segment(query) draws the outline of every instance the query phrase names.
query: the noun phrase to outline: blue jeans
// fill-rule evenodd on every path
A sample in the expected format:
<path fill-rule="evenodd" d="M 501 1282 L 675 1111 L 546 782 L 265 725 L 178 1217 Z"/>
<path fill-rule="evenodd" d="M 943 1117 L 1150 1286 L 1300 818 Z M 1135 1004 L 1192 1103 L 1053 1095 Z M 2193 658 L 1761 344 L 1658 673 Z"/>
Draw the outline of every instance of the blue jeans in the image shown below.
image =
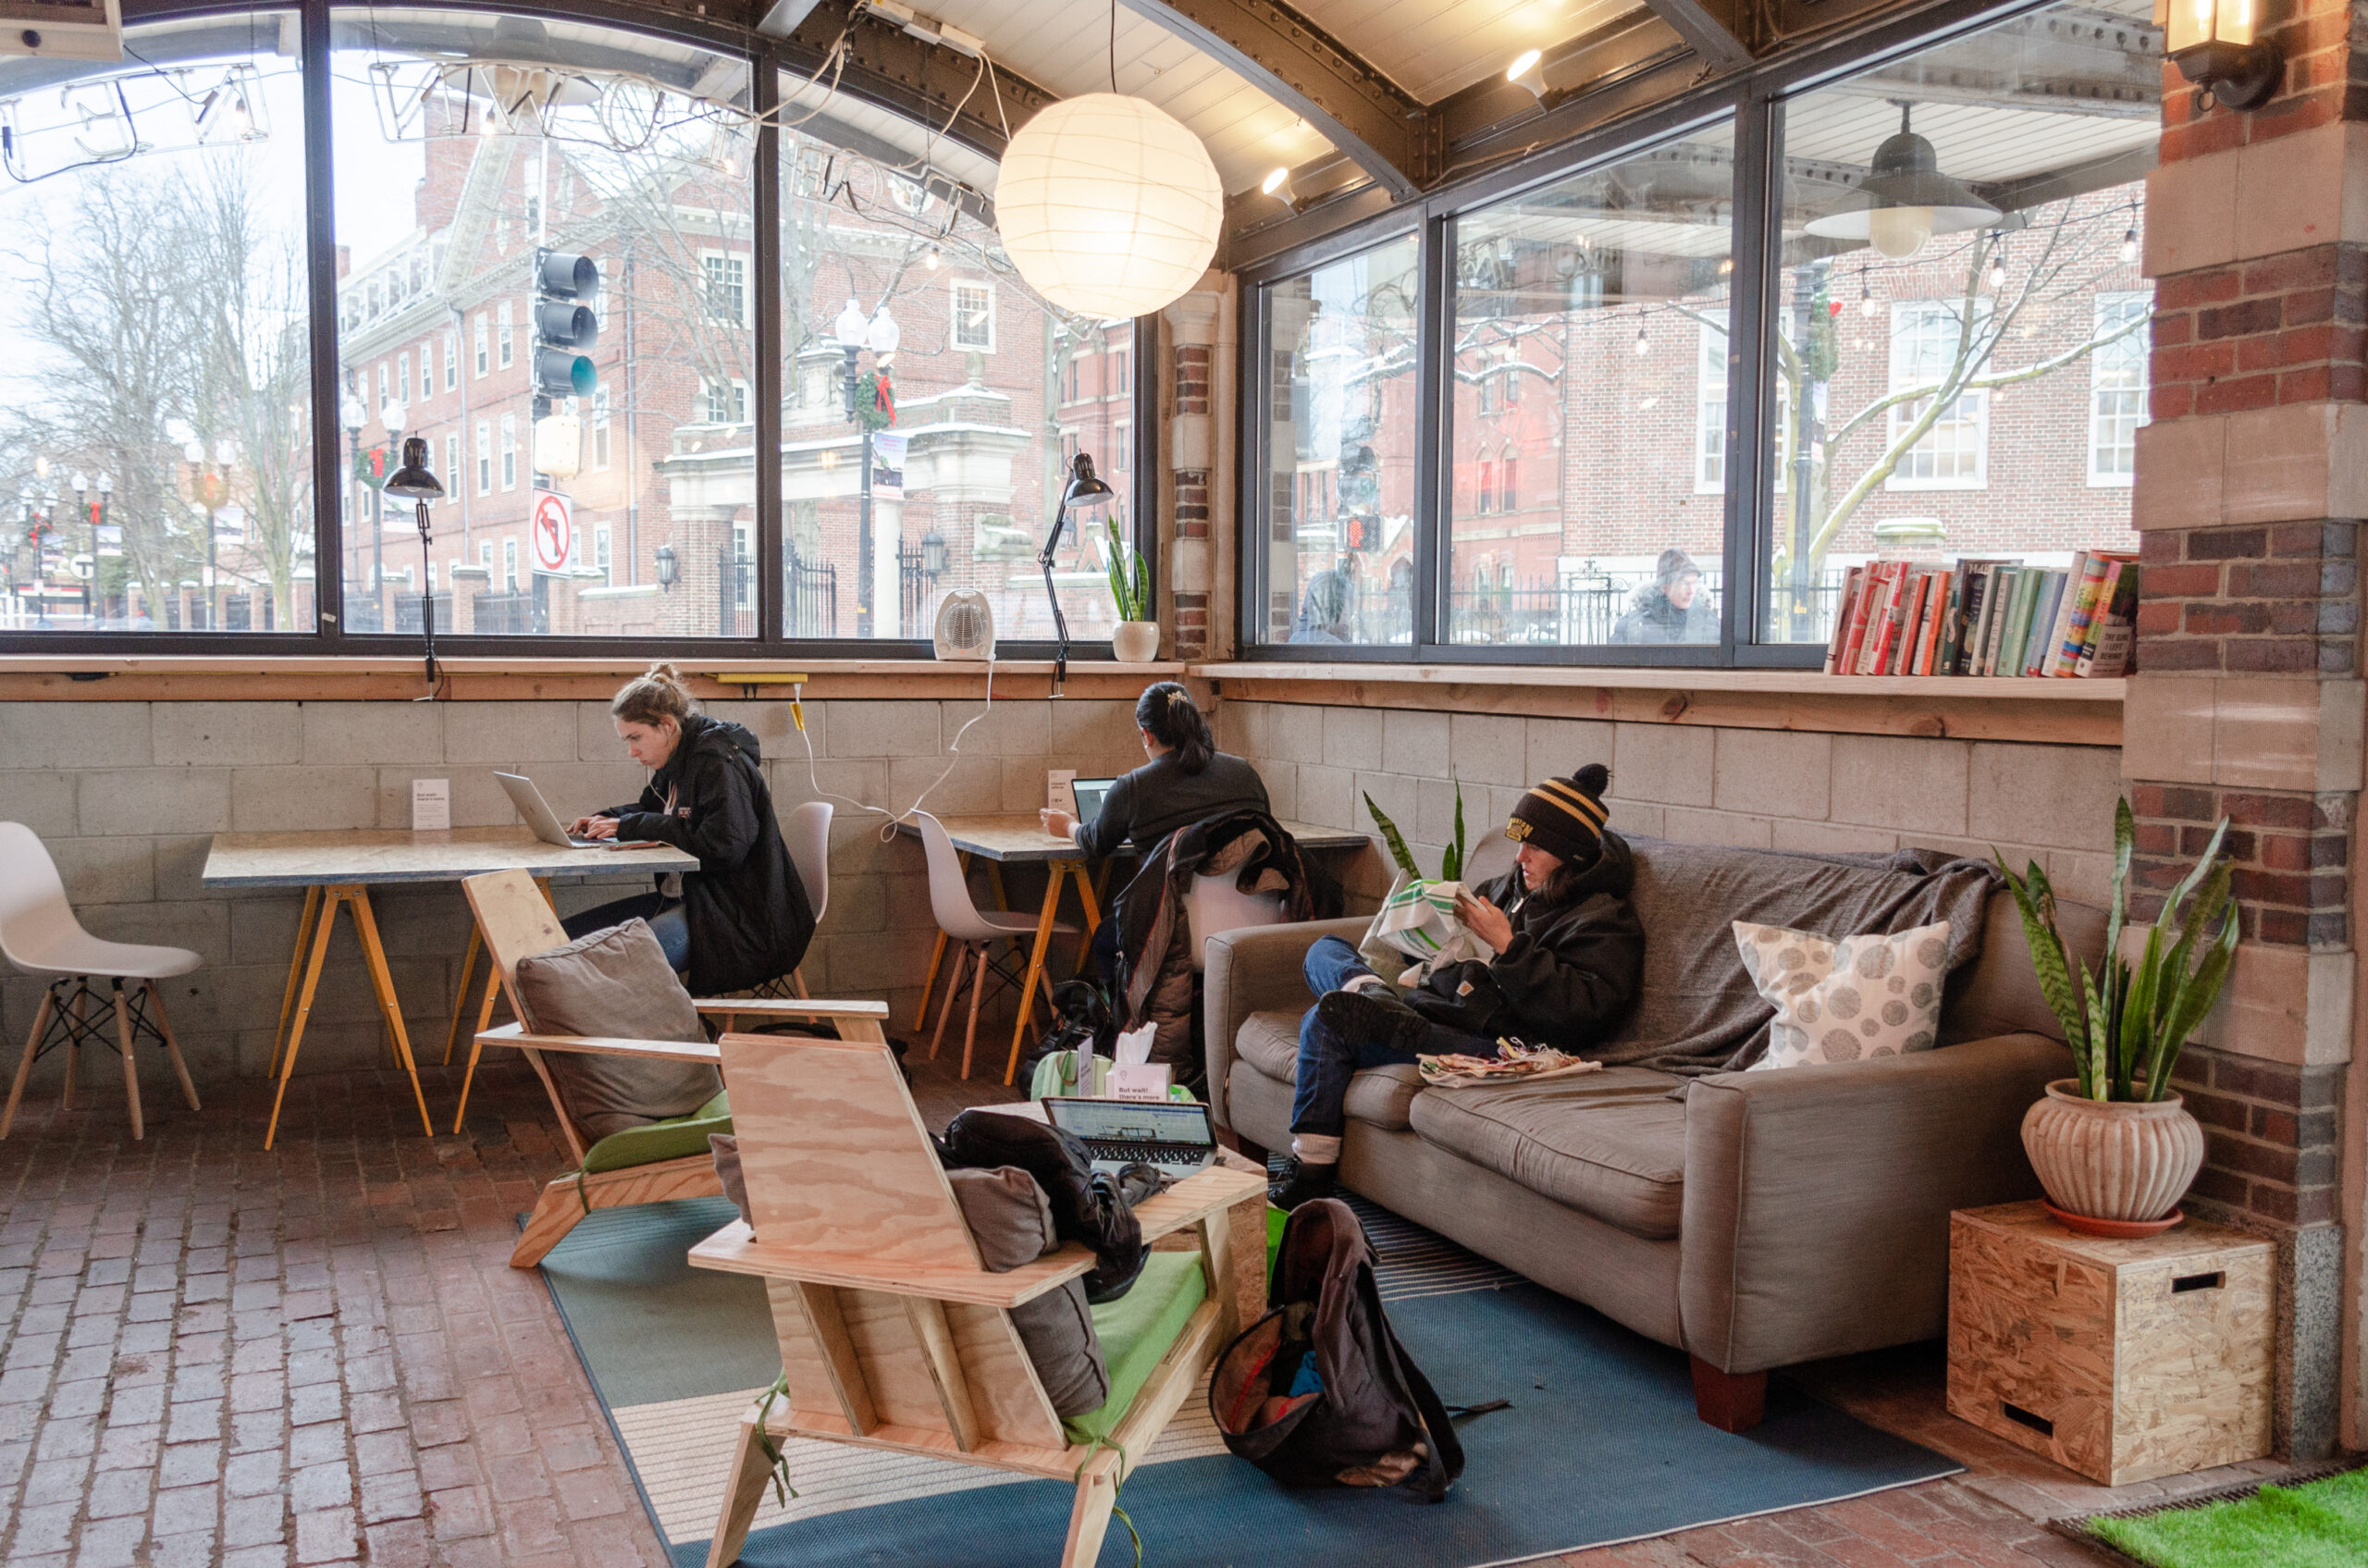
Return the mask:
<path fill-rule="evenodd" d="M 1344 1103 L 1351 1077 L 1359 1069 L 1416 1060 L 1416 1054 L 1398 1051 L 1384 1043 L 1345 1039 L 1322 1023 L 1312 1006 L 1301 1019 L 1291 1127 L 1293 1132 L 1338 1137 L 1345 1129 Z M 1352 978 L 1374 974 L 1352 945 L 1340 937 L 1326 935 L 1311 946 L 1302 968 L 1309 989 L 1319 995 L 1344 988 Z M 1494 1040 L 1429 1022 L 1421 1054 L 1463 1054 L 1492 1056 L 1498 1052 Z"/>
<path fill-rule="evenodd" d="M 688 969 L 690 937 L 682 904 L 655 892 L 605 904 L 561 920 L 562 930 L 572 939 L 624 923 L 638 917 L 648 922 L 658 940 L 670 967 L 679 974 Z"/>

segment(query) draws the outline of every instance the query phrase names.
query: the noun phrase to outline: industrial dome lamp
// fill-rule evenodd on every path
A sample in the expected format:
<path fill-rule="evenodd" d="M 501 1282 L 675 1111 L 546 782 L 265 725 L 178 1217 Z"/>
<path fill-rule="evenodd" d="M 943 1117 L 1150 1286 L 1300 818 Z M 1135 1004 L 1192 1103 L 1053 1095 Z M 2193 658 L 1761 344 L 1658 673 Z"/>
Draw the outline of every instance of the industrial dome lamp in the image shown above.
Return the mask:
<path fill-rule="evenodd" d="M 1868 241 L 1885 257 L 1898 260 L 1912 254 L 1930 237 L 1979 228 L 1997 220 L 2001 212 L 1965 184 L 1940 172 L 1931 142 L 1910 129 L 1911 104 L 1900 100 L 1901 129 L 1877 147 L 1868 173 L 1851 191 L 1846 207 L 1809 221 L 1806 232 L 1819 237 Z"/>
<path fill-rule="evenodd" d="M 1154 314 L 1190 290 L 1213 260 L 1223 220 L 1224 190 L 1202 141 L 1182 124 L 1145 99 L 1097 92 L 1057 102 L 1037 114 L 1012 136 L 1002 159 L 993 200 L 1003 246 L 1029 285 L 1054 305 L 1095 319 Z"/>

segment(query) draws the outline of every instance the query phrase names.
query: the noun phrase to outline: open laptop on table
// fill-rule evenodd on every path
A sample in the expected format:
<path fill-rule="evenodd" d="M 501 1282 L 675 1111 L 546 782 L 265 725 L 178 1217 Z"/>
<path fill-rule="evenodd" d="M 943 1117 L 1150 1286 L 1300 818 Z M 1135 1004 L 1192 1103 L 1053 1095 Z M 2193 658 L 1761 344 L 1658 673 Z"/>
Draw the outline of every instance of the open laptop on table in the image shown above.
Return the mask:
<path fill-rule="evenodd" d="M 1090 826 L 1097 820 L 1109 793 L 1116 782 L 1115 778 L 1080 779 L 1073 780 L 1071 786 L 1076 805 L 1075 816 L 1079 822 Z"/>
<path fill-rule="evenodd" d="M 548 804 L 529 777 L 497 771 L 494 775 L 500 782 L 523 820 L 539 840 L 558 846 L 611 849 L 644 847 L 642 842 L 622 844 L 614 840 L 573 836 L 567 833 L 564 824 Z"/>
<path fill-rule="evenodd" d="M 1045 1097 L 1041 1102 L 1052 1125 L 1077 1135 L 1088 1147 L 1094 1171 L 1114 1173 L 1128 1163 L 1147 1163 L 1168 1179 L 1180 1179 L 1204 1169 L 1216 1159 L 1217 1148 L 1210 1109 L 1205 1104 L 1176 1101 L 1141 1101 L 1076 1097 Z"/>

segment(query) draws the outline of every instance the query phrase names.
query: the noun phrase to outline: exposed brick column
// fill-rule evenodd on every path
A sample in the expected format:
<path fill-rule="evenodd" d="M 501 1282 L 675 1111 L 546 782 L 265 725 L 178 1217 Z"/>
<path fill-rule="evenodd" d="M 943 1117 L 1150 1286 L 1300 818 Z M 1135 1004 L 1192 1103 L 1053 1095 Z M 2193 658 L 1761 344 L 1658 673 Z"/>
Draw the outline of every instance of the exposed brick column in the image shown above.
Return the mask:
<path fill-rule="evenodd" d="M 1215 293 L 1195 292 L 1169 306 L 1164 313 L 1173 342 L 1173 412 L 1166 457 L 1173 479 L 1174 537 L 1165 574 L 1172 632 L 1172 657 L 1188 661 L 1203 660 L 1210 654 L 1214 550 L 1210 500 L 1214 473 L 1212 385 L 1219 301 Z"/>
<path fill-rule="evenodd" d="M 2152 358 L 2152 424 L 2140 433 L 2134 508 L 2146 568 L 2125 731 L 2124 776 L 2140 825 L 2135 912 L 2150 917 L 2226 815 L 2244 938 L 2224 1000 L 2183 1059 L 2177 1082 L 2207 1132 L 2207 1158 L 2188 1206 L 2272 1237 L 2280 1248 L 2277 1442 L 2296 1457 L 2325 1454 L 2343 1437 L 2359 1334 L 2355 1191 L 2347 1213 L 2345 1148 L 2360 1139 L 2350 1064 L 2360 1013 L 2356 943 L 2362 698 L 2358 535 L 2368 503 L 2368 43 L 2350 0 L 2293 0 L 2265 31 L 2288 57 L 2282 93 L 2251 115 L 2204 107 L 2174 67 L 2165 66 L 2161 165 L 2149 180 L 2146 271 L 2158 281 Z"/>

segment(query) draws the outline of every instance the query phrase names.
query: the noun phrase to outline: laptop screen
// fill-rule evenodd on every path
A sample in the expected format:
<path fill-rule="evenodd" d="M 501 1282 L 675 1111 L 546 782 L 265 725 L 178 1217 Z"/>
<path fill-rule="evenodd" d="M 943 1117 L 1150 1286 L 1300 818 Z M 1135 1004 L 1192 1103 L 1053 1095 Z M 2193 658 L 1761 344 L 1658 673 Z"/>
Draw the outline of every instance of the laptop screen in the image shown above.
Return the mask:
<path fill-rule="evenodd" d="M 1076 804 L 1076 816 L 1079 821 L 1090 825 L 1097 820 L 1109 792 L 1116 781 L 1110 778 L 1075 780 L 1072 784 Z"/>
<path fill-rule="evenodd" d="M 1088 1141 L 1181 1145 L 1203 1149 L 1215 1143 L 1209 1108 L 1202 1104 L 1180 1102 L 1129 1102 L 1103 1099 L 1056 1098 L 1045 1102 L 1054 1125 Z"/>

